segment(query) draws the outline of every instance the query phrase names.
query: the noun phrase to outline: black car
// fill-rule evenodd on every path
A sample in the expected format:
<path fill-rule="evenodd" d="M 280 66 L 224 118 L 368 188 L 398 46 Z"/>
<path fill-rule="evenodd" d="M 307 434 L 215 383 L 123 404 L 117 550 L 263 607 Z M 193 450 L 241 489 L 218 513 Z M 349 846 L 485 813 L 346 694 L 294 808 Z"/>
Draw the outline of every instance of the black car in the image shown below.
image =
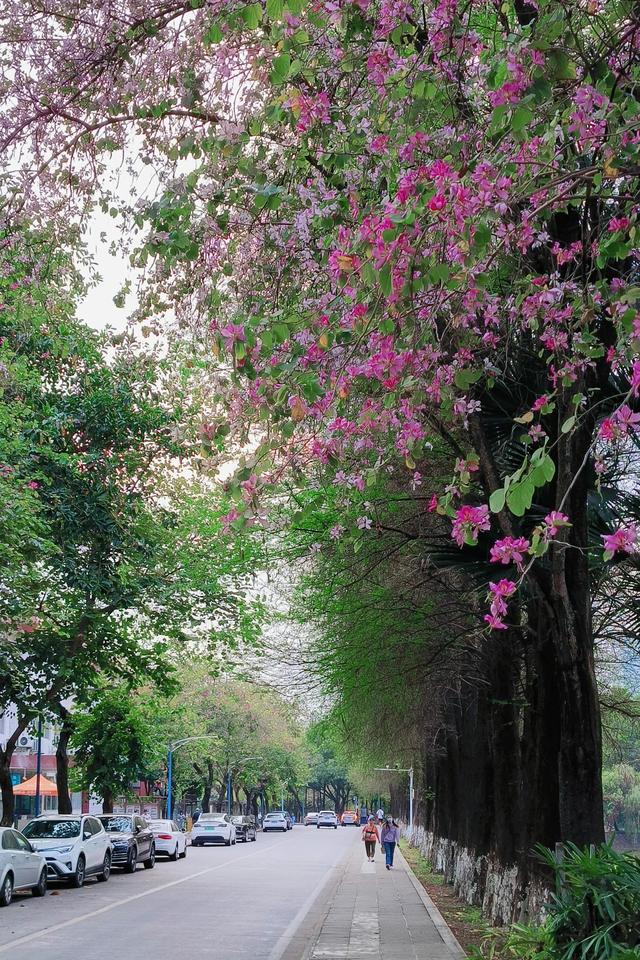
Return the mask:
<path fill-rule="evenodd" d="M 255 817 L 251 815 L 245 816 L 234 816 L 232 819 L 236 829 L 236 838 L 238 842 L 256 841 L 257 837 L 257 830 Z"/>
<path fill-rule="evenodd" d="M 113 850 L 112 857 L 112 867 L 122 867 L 125 872 L 133 873 L 136 869 L 138 863 L 142 862 L 146 869 L 152 869 L 155 864 L 155 841 L 153 833 L 147 821 L 139 815 L 127 814 L 112 814 L 99 817 L 111 840 Z"/>

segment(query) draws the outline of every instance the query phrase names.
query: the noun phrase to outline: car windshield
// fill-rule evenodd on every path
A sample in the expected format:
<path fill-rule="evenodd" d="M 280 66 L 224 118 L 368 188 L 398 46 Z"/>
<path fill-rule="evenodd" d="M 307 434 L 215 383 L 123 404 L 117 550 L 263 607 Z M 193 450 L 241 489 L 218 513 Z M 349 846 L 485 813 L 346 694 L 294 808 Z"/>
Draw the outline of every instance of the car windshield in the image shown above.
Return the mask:
<path fill-rule="evenodd" d="M 123 816 L 114 816 L 106 817 L 107 816 L 99 818 L 107 832 L 115 832 L 132 833 L 132 822 L 131 818 Z"/>
<path fill-rule="evenodd" d="M 149 822 L 152 829 L 156 829 L 171 830 L 172 826 L 170 822 L 165 820 L 153 820 Z"/>
<path fill-rule="evenodd" d="M 23 834 L 30 839 L 65 839 L 78 837 L 80 833 L 80 820 L 32 820 L 24 827 Z"/>
<path fill-rule="evenodd" d="M 265 819 L 269 820 L 271 819 L 275 820 L 276 819 L 284 819 L 284 815 L 282 814 L 278 814 L 272 813 L 274 814 L 268 814 Z"/>

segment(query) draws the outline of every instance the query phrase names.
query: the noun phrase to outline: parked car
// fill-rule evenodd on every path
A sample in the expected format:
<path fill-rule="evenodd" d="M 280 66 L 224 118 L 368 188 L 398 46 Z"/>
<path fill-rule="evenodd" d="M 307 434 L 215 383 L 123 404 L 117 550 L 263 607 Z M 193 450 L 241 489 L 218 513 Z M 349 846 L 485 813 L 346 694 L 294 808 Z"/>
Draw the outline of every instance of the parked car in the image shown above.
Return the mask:
<path fill-rule="evenodd" d="M 94 875 L 101 881 L 108 881 L 111 872 L 112 847 L 110 838 L 99 819 L 88 815 L 62 815 L 44 814 L 27 823 L 23 831 L 34 851 L 43 855 L 46 860 L 49 878 L 66 880 L 75 888 L 83 887 L 86 877 Z"/>
<path fill-rule="evenodd" d="M 294 822 L 294 818 L 293 817 L 289 812 L 285 810 L 286 811 L 282 811 L 287 821 L 288 828 L 289 830 L 293 829 Z"/>
<path fill-rule="evenodd" d="M 238 841 L 246 842 L 250 840 L 255 842 L 257 838 L 257 830 L 255 817 L 251 815 L 233 816 L 232 820 L 236 830 L 236 837 Z"/>
<path fill-rule="evenodd" d="M 319 815 L 317 811 L 311 811 L 306 813 L 304 820 L 304 825 L 316 825 L 318 820 Z"/>
<path fill-rule="evenodd" d="M 146 869 L 152 869 L 155 864 L 155 839 L 148 823 L 142 816 L 129 814 L 104 814 L 99 818 L 108 834 L 113 847 L 112 862 L 113 866 L 122 867 L 126 873 L 133 873 L 136 868 L 141 861 Z"/>
<path fill-rule="evenodd" d="M 236 831 L 231 819 L 227 814 L 217 813 L 202 813 L 197 822 L 192 828 L 191 841 L 192 846 L 199 846 L 209 843 L 230 846 L 236 843 Z"/>
<path fill-rule="evenodd" d="M 338 822 L 337 814 L 333 811 L 320 811 L 316 825 L 319 830 L 322 827 L 332 827 L 337 830 Z"/>
<path fill-rule="evenodd" d="M 275 831 L 288 832 L 289 826 L 285 814 L 280 811 L 276 811 L 267 814 L 264 819 L 263 824 L 263 832 Z"/>
<path fill-rule="evenodd" d="M 187 839 L 185 834 L 176 821 L 163 819 L 165 820 L 151 820 L 149 825 L 155 840 L 156 855 L 162 853 L 167 855 L 170 860 L 175 861 L 179 858 L 185 858 L 187 851 Z"/>
<path fill-rule="evenodd" d="M 8 827 L 0 827 L 0 907 L 10 905 L 14 889 L 31 889 L 34 896 L 41 897 L 45 895 L 47 888 L 47 863 L 43 856 L 34 851 L 28 839 L 20 832 Z"/>
<path fill-rule="evenodd" d="M 352 825 L 359 826 L 359 819 L 357 815 L 354 811 L 347 810 L 342 813 L 340 820 L 342 826 L 347 826 Z"/>

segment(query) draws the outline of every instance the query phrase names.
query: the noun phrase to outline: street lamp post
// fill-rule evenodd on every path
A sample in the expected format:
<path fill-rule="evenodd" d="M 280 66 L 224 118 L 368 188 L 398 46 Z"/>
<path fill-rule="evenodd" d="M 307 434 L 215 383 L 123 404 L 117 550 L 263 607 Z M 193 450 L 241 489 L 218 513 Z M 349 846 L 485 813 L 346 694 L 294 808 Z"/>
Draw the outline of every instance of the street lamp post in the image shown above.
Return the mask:
<path fill-rule="evenodd" d="M 407 772 L 409 775 L 409 830 L 413 830 L 413 812 L 414 790 L 414 767 L 408 768 L 390 767 L 388 766 L 384 768 L 374 768 L 375 771 L 390 773 L 395 772 Z"/>

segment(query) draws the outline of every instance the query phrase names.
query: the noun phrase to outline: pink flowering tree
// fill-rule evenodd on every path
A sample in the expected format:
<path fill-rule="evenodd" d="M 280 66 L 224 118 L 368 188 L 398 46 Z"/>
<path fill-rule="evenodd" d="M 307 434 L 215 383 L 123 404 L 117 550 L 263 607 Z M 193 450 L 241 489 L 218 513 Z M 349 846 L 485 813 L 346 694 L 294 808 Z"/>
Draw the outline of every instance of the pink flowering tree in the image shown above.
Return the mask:
<path fill-rule="evenodd" d="M 28 209 L 54 215 L 98 200 L 126 219 L 144 273 L 139 313 L 151 317 L 171 306 L 179 323 L 209 338 L 231 380 L 226 396 L 231 427 L 258 440 L 233 485 L 238 499 L 226 520 L 230 532 L 261 521 L 270 490 L 313 480 L 338 484 L 357 510 L 339 537 L 377 536 L 366 490 L 391 474 L 447 525 L 452 546 L 475 551 L 493 572 L 481 588 L 487 644 L 508 636 L 523 675 L 528 706 L 521 755 L 528 790 L 540 795 L 522 811 L 524 840 L 595 842 L 602 836 L 599 709 L 594 668 L 591 593 L 593 564 L 626 557 L 638 550 L 636 529 L 623 518 L 596 543 L 589 535 L 588 508 L 606 484 L 608 465 L 636 436 L 640 419 L 640 288 L 636 286 L 638 230 L 638 53 L 640 22 L 635 6 L 608 0 L 490 2 L 486 0 L 270 1 L 248 4 L 144 2 L 135 6 L 113 0 L 98 7 L 81 1 L 65 20 L 24 3 L 15 9 L 16 41 L 4 55 L 12 83 L 1 136 L 8 157 L 24 159 L 14 187 Z M 118 206 L 107 179 L 108 157 L 122 150 L 134 170 L 153 163 L 162 196 Z M 442 448 L 449 452 L 450 474 L 442 477 Z"/>

